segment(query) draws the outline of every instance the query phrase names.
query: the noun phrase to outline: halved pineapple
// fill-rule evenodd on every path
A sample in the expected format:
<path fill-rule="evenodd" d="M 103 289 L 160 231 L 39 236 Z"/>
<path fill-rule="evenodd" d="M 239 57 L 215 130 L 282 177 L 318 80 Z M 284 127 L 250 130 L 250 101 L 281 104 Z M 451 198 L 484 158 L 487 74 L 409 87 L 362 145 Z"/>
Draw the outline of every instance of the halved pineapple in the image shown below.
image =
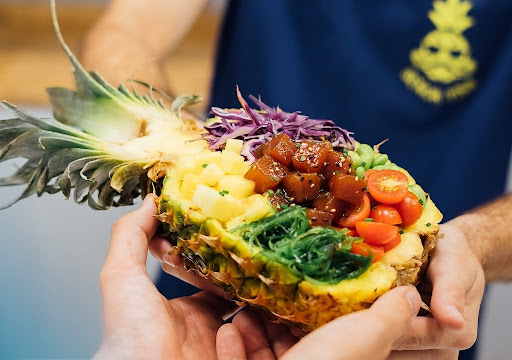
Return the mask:
<path fill-rule="evenodd" d="M 4 103 L 18 118 L 0 121 L 0 161 L 18 158 L 28 159 L 12 176 L 0 180 L 0 186 L 28 184 L 24 192 L 5 208 L 30 195 L 62 191 L 69 198 L 73 188 L 76 202 L 87 202 L 93 209 L 105 209 L 111 206 L 132 204 L 135 197 L 153 191 L 160 192 L 159 209 L 165 234 L 174 245 L 174 251 L 191 261 L 194 270 L 235 295 L 237 299 L 267 310 L 278 319 L 312 329 L 340 315 L 368 307 L 378 296 L 396 285 L 417 283 L 419 273 L 436 241 L 441 214 L 429 198 L 420 221 L 405 230 L 400 244 L 374 264 L 347 261 L 352 272 L 344 277 L 331 277 L 303 271 L 304 260 L 287 258 L 282 254 L 289 248 L 273 249 L 271 245 L 247 240 L 246 225 L 260 224 L 268 230 L 278 216 L 288 216 L 304 224 L 305 215 L 299 206 L 277 213 L 264 195 L 254 193 L 254 183 L 242 177 L 251 165 L 239 154 L 244 144 L 239 140 L 229 140 L 223 152 L 210 152 L 203 140 L 197 140 L 204 131 L 201 124 L 181 118 L 180 109 L 199 100 L 196 96 L 175 99 L 170 112 L 150 94 L 142 97 L 123 86 L 116 89 L 104 81 L 99 74 L 85 71 L 65 44 L 59 30 L 52 0 L 52 14 L 59 41 L 73 64 L 77 87 L 76 91 L 59 88 L 49 89 L 56 119 L 37 119 L 9 104 Z M 335 232 L 337 250 L 346 250 L 347 240 L 343 232 Z M 300 234 L 292 246 L 304 245 L 307 238 Z M 299 255 L 309 256 L 306 249 Z"/>
<path fill-rule="evenodd" d="M 341 315 L 366 308 L 382 294 L 397 285 L 417 283 L 423 257 L 433 244 L 425 244 L 434 240 L 442 216 L 429 198 L 421 219 L 414 225 L 405 230 L 400 244 L 385 254 L 382 260 L 373 264 L 357 278 L 345 279 L 334 283 L 321 278 L 314 278 L 297 272 L 266 248 L 246 241 L 237 230 L 242 225 L 260 220 L 272 222 L 275 211 L 265 196 L 249 191 L 237 200 L 228 194 L 222 195 L 221 187 L 210 187 L 204 184 L 196 184 L 196 190 L 191 201 L 188 192 L 183 192 L 184 180 L 180 181 L 178 174 L 183 171 L 178 165 L 167 173 L 158 207 L 162 221 L 167 224 L 165 232 L 175 247 L 173 251 L 183 255 L 192 262 L 194 270 L 200 275 L 209 279 L 244 302 L 264 309 L 282 321 L 295 324 L 307 329 L 313 329 Z M 234 217 L 240 204 L 249 204 L 240 216 Z M 246 180 L 240 175 L 229 175 L 233 179 Z M 428 227 L 420 224 L 431 223 Z M 182 179 L 187 179 L 188 172 Z M 197 168 L 188 164 L 191 169 Z"/>

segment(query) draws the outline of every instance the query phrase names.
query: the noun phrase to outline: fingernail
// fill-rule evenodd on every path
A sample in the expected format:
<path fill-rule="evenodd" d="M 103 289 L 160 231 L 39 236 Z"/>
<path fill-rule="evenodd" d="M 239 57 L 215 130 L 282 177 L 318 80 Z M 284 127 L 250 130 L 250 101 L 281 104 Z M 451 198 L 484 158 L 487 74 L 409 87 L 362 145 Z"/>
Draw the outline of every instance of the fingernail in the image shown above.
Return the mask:
<path fill-rule="evenodd" d="M 411 312 L 411 315 L 414 316 L 418 313 L 420 305 L 421 300 L 419 295 L 417 291 L 415 290 L 410 290 L 406 292 L 405 297 L 409 304 Z"/>
<path fill-rule="evenodd" d="M 171 255 L 167 253 L 164 253 L 162 256 L 162 262 L 168 265 L 173 267 L 177 267 L 177 266 L 174 261 Z"/>
<path fill-rule="evenodd" d="M 445 311 L 451 315 L 457 320 L 462 323 L 465 321 L 463 316 L 456 306 L 450 304 L 445 307 Z"/>

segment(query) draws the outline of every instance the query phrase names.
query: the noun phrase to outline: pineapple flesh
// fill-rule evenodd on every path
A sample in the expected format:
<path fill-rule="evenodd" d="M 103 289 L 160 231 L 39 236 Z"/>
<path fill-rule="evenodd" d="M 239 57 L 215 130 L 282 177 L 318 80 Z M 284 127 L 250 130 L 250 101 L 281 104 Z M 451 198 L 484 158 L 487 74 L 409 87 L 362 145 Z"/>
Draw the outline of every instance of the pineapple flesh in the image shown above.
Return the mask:
<path fill-rule="evenodd" d="M 3 208 L 29 196 L 60 192 L 80 203 L 86 202 L 94 209 L 106 209 L 112 206 L 130 205 L 136 197 L 152 192 L 159 194 L 158 206 L 163 233 L 173 245 L 173 252 L 187 259 L 192 270 L 209 279 L 241 301 L 263 309 L 276 319 L 309 329 L 313 329 L 341 315 L 369 307 L 380 295 L 397 285 L 416 284 L 436 241 L 442 215 L 431 200 L 427 199 L 422 218 L 403 231 L 401 243 L 373 264 L 362 264 L 349 275 L 338 279 L 306 274 L 295 260 L 285 259 L 267 245 L 247 240 L 243 229 L 249 224 L 261 223 L 268 225 L 279 215 L 266 196 L 256 193 L 254 182 L 243 177 L 251 165 L 241 154 L 244 143 L 240 140 L 228 140 L 223 151 L 211 152 L 201 137 L 205 129 L 193 120 L 183 120 L 180 109 L 199 101 L 197 96 L 185 96 L 175 99 L 170 110 L 153 96 L 151 86 L 147 95 L 139 95 L 123 85 L 116 89 L 103 80 L 99 74 L 85 71 L 62 39 L 56 19 L 55 5 L 52 0 L 52 14 L 58 38 L 73 66 L 77 87 L 75 91 L 59 88 L 49 89 L 56 119 L 38 119 L 7 103 L 2 103 L 17 117 L 0 121 L 0 162 L 21 158 L 27 160 L 13 175 L 0 180 L 0 187 L 27 184 L 22 194 Z M 340 234 L 339 247 L 346 247 L 344 235 Z M 301 215 L 299 208 L 286 210 Z"/>

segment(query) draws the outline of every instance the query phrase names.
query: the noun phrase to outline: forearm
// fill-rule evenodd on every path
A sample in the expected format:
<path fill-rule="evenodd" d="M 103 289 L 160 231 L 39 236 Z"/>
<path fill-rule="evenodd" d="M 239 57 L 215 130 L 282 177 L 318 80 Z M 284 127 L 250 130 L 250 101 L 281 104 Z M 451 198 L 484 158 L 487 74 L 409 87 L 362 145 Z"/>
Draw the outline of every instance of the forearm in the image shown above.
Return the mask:
<path fill-rule="evenodd" d="M 165 75 L 164 64 L 166 58 L 180 43 L 208 0 L 112 0 L 104 14 L 90 30 L 84 39 L 81 60 L 85 68 L 89 70 L 96 70 L 110 82 L 116 86 L 132 77 L 149 83 L 165 91 L 169 91 L 168 80 Z"/>
<path fill-rule="evenodd" d="M 454 225 L 460 229 L 466 236 L 469 244 L 482 265 L 487 282 L 500 281 L 512 281 L 512 194 L 510 194 L 456 218 L 448 223 Z"/>

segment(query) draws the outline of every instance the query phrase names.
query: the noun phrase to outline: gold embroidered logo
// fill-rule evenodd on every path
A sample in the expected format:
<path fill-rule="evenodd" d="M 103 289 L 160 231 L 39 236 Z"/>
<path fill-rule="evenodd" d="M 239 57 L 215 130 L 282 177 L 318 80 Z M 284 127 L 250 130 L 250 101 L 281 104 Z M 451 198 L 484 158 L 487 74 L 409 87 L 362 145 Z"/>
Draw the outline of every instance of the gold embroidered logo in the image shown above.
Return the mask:
<path fill-rule="evenodd" d="M 411 65 L 401 71 L 400 77 L 407 87 L 414 92 L 425 101 L 436 104 L 455 100 L 465 97 L 476 88 L 476 80 L 472 77 L 477 68 L 477 63 L 471 56 L 471 49 L 470 45 L 462 33 L 473 25 L 473 18 L 467 15 L 473 4 L 467 0 L 433 0 L 433 8 L 427 15 L 436 28 L 423 38 L 418 48 L 413 49 L 410 54 Z"/>

